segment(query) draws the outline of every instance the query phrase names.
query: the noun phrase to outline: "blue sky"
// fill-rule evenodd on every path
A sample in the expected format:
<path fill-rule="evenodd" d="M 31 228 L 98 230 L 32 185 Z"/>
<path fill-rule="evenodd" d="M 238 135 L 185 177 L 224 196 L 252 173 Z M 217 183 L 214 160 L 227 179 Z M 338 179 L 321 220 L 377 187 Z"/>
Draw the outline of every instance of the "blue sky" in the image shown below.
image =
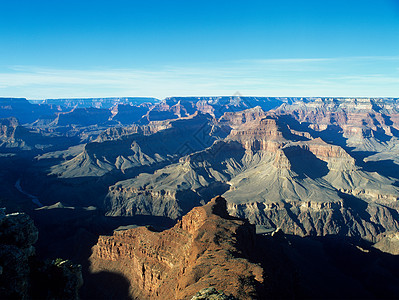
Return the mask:
<path fill-rule="evenodd" d="M 239 91 L 242 95 L 267 96 L 376 96 L 399 97 L 399 0 L 342 0 L 216 1 L 132 1 L 18 0 L 0 0 L 0 96 L 21 97 L 32 99 L 67 97 L 145 96 L 157 97 L 200 95 L 232 95 Z"/>

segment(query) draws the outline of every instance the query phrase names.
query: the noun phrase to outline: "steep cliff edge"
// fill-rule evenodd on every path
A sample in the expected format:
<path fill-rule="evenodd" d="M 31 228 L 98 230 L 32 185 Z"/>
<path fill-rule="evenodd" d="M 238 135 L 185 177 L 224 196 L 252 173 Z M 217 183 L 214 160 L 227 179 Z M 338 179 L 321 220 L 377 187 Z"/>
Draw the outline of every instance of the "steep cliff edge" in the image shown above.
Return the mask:
<path fill-rule="evenodd" d="M 141 299 L 189 299 L 201 290 L 211 286 L 241 299 L 253 299 L 259 296 L 259 288 L 263 282 L 263 270 L 259 265 L 249 262 L 245 257 L 255 249 L 255 228 L 245 220 L 229 217 L 226 208 L 226 201 L 221 197 L 215 197 L 207 205 L 194 208 L 177 223 L 173 228 L 160 232 L 154 232 L 150 228 L 142 227 L 114 232 L 113 236 L 100 236 L 97 245 L 93 247 L 93 253 L 90 259 L 92 264 L 91 268 L 92 272 L 110 271 L 123 274 L 130 282 L 130 294 Z"/>

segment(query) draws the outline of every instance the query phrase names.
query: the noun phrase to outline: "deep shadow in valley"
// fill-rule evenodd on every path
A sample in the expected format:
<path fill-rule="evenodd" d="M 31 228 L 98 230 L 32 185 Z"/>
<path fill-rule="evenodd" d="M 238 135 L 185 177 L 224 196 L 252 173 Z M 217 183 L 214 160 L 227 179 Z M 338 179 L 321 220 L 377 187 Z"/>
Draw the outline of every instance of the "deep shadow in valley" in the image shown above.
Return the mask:
<path fill-rule="evenodd" d="M 335 236 L 319 237 L 301 237 L 276 233 L 274 236 L 257 236 L 256 253 L 247 253 L 249 259 L 262 264 L 265 271 L 265 285 L 258 288 L 269 297 L 276 299 L 355 299 L 393 299 L 399 292 L 399 256 L 389 255 L 373 248 L 370 244 L 358 238 L 348 238 Z M 108 272 L 93 274 L 89 273 L 89 260 L 91 249 L 96 243 L 99 235 L 111 235 L 114 229 L 120 226 L 137 225 L 150 225 L 160 230 L 172 227 L 176 221 L 164 217 L 144 216 L 122 217 L 106 217 L 99 209 L 75 208 L 59 208 L 32 210 L 28 212 L 35 221 L 40 233 L 36 247 L 39 257 L 53 259 L 59 257 L 71 260 L 82 265 L 84 284 L 80 292 L 82 299 L 129 299 L 129 283 L 122 275 Z M 345 200 L 357 211 L 366 214 L 363 203 L 354 198 Z M 223 185 L 217 188 L 224 189 Z"/>
<path fill-rule="evenodd" d="M 51 205 L 60 202 L 68 206 L 94 206 L 103 209 L 104 199 L 108 192 L 108 187 L 120 181 L 133 178 L 142 173 L 152 173 L 158 169 L 170 164 L 170 160 L 146 166 L 141 166 L 137 168 L 130 168 L 123 172 L 120 170 L 113 170 L 101 176 L 84 176 L 68 178 L 57 177 L 56 175 L 47 175 L 51 171 L 47 169 L 36 169 L 34 165 L 21 174 L 22 180 L 21 185 L 30 193 L 37 196 L 44 205 Z"/>
<path fill-rule="evenodd" d="M 92 274 L 90 276 L 86 276 L 84 286 L 81 291 L 80 295 L 82 299 L 108 299 L 129 300 L 133 300 L 129 293 L 130 284 L 128 280 L 121 274 L 117 274 L 115 273 L 102 271 L 98 273 Z"/>
<path fill-rule="evenodd" d="M 387 254 L 371 247 L 370 243 L 362 240 L 335 236 L 315 237 L 302 237 L 290 235 L 285 235 L 281 233 L 274 236 L 258 236 L 257 243 L 258 250 L 257 261 L 261 263 L 268 279 L 265 283 L 271 298 L 281 299 L 394 299 L 399 293 L 399 256 Z"/>
<path fill-rule="evenodd" d="M 376 172 L 386 177 L 391 177 L 397 179 L 399 179 L 399 174 L 398 169 L 399 171 L 399 165 L 395 164 L 393 160 L 380 160 L 376 161 L 368 161 L 363 165 L 363 169 L 368 172 Z"/>
<path fill-rule="evenodd" d="M 360 225 L 363 219 L 364 220 L 365 220 L 374 226 L 376 232 L 384 232 L 384 227 L 380 224 L 374 222 L 370 214 L 367 210 L 368 204 L 363 200 L 355 196 L 345 193 L 338 191 L 337 192 L 337 193 L 342 200 L 343 200 L 344 206 L 350 209 L 352 214 L 353 214 L 353 218 L 357 219 Z M 348 233 L 345 234 L 349 234 L 349 231 Z"/>
<path fill-rule="evenodd" d="M 326 162 L 319 159 L 311 152 L 301 148 L 302 147 L 290 147 L 283 150 L 286 156 L 289 160 L 291 165 L 291 170 L 298 174 L 301 179 L 308 177 L 313 179 L 320 178 L 328 174 L 329 170 Z"/>

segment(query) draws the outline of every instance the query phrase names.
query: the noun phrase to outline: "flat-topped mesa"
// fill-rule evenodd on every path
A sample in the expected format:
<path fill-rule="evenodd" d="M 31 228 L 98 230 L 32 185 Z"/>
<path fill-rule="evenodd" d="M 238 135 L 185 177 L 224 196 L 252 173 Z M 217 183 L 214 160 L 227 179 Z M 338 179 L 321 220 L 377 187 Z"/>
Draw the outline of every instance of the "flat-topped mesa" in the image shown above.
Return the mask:
<path fill-rule="evenodd" d="M 298 102 L 291 105 L 284 104 L 274 111 L 279 115 L 289 114 L 295 117 L 298 121 L 310 123 L 309 126 L 316 130 L 324 130 L 329 125 L 336 125 L 340 126 L 348 137 L 351 135 L 352 128 L 357 128 L 361 134 L 362 127 L 376 131 L 380 128 L 384 130 L 386 134 L 390 135 L 390 126 L 398 128 L 399 124 L 398 119 L 398 114 L 399 110 L 395 100 L 390 100 L 382 101 L 382 99 L 358 98 L 336 98 L 332 99 L 317 99 L 311 102 Z"/>
<path fill-rule="evenodd" d="M 116 123 L 127 125 L 134 124 L 140 121 L 143 115 L 145 115 L 153 105 L 150 103 L 143 103 L 139 105 L 135 105 L 135 106 L 127 104 L 121 104 L 119 103 L 110 109 L 111 115 L 109 118 L 109 121 L 113 121 Z"/>
<path fill-rule="evenodd" d="M 214 113 L 215 109 L 204 100 L 200 100 L 202 101 L 198 101 L 195 105 L 196 109 L 200 112 L 204 114 L 209 114 L 214 117 L 215 117 Z"/>
<path fill-rule="evenodd" d="M 291 168 L 291 163 L 297 165 L 302 163 L 312 165 L 316 168 L 324 168 L 322 162 L 327 163 L 325 167 L 328 167 L 329 170 L 333 170 L 337 169 L 342 170 L 353 170 L 357 169 L 354 158 L 349 155 L 342 147 L 325 143 L 322 139 L 319 138 L 308 141 L 295 142 L 286 144 L 276 151 L 276 155 L 274 161 L 274 166 L 278 168 L 289 169 Z"/>
<path fill-rule="evenodd" d="M 90 259 L 92 264 L 91 268 L 92 272 L 109 271 L 121 273 L 130 281 L 130 295 L 142 299 L 189 299 L 201 289 L 211 286 L 228 294 L 232 294 L 240 299 L 253 299 L 257 294 L 257 286 L 263 282 L 263 269 L 243 258 L 244 254 L 255 250 L 255 228 L 245 220 L 230 217 L 227 212 L 226 200 L 220 196 L 212 199 L 207 205 L 194 208 L 177 223 L 173 228 L 160 232 L 154 232 L 145 227 L 141 227 L 120 231 L 115 231 L 113 236 L 100 236 L 97 244 L 93 249 L 93 253 Z"/>
<path fill-rule="evenodd" d="M 342 158 L 352 160 L 354 164 L 354 160 L 342 147 L 326 143 L 321 138 L 317 138 L 312 140 L 304 142 L 292 143 L 305 150 L 308 150 L 314 154 L 314 155 L 323 160 L 326 160 L 330 158 Z"/>
<path fill-rule="evenodd" d="M 313 138 L 311 136 L 308 132 L 303 132 L 292 129 L 285 120 L 273 114 L 269 114 L 266 116 L 260 117 L 238 126 L 234 126 L 227 139 L 241 143 L 246 150 L 257 151 L 263 151 L 274 152 L 280 148 L 289 141 L 305 141 Z"/>
<path fill-rule="evenodd" d="M 236 141 L 240 143 L 246 150 L 255 151 L 264 151 L 275 152 L 281 145 L 286 140 L 283 134 L 283 130 L 278 123 L 277 119 L 269 117 L 265 117 L 267 118 L 258 119 L 255 121 L 250 123 L 246 123 L 231 130 L 227 140 Z"/>
<path fill-rule="evenodd" d="M 312 101 L 298 101 L 290 105 L 285 103 L 276 110 L 285 110 L 290 109 L 305 108 L 308 110 L 315 110 L 320 109 L 324 111 L 341 111 L 343 110 L 351 112 L 368 112 L 373 111 L 376 107 L 381 108 L 385 105 L 376 100 L 378 99 L 366 98 L 317 98 Z"/>
<path fill-rule="evenodd" d="M 283 135 L 281 129 L 278 124 L 276 119 L 268 117 L 260 120 L 256 123 L 248 124 L 248 126 L 244 125 L 238 128 L 232 130 L 230 134 L 230 138 L 241 139 L 261 138 L 268 139 L 282 139 Z"/>
<path fill-rule="evenodd" d="M 229 124 L 229 126 L 237 126 L 242 125 L 245 123 L 250 123 L 258 120 L 264 118 L 266 114 L 265 113 L 260 106 L 256 106 L 256 107 L 241 111 L 242 112 L 226 112 L 219 118 L 218 122 L 222 124 L 225 123 Z"/>
<path fill-rule="evenodd" d="M 68 126 L 72 124 L 80 126 L 84 126 L 97 125 L 102 124 L 107 122 L 112 115 L 111 111 L 107 110 L 99 109 L 92 107 L 85 108 L 81 108 L 75 107 L 69 111 L 61 112 L 57 113 L 57 117 L 54 121 L 53 125 L 62 126 Z"/>

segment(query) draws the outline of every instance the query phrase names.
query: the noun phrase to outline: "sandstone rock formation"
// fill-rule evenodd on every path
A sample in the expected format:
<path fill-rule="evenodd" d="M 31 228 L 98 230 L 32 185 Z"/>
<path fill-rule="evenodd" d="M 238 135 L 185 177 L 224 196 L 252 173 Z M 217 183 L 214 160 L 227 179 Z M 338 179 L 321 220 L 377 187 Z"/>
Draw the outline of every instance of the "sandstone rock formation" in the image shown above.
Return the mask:
<path fill-rule="evenodd" d="M 39 148 L 45 153 L 35 158 L 32 168 L 21 179 L 22 184 L 30 194 L 37 195 L 47 206 L 61 201 L 67 206 L 96 206 L 108 216 L 152 215 L 179 218 L 195 206 L 205 203 L 216 195 L 223 195 L 227 200 L 230 213 L 247 218 L 253 223 L 271 228 L 281 228 L 284 232 L 302 235 L 322 235 L 335 234 L 353 236 L 377 242 L 381 233 L 398 230 L 399 164 L 399 100 L 391 98 L 279 98 L 242 97 L 238 95 L 229 97 L 174 97 L 148 104 L 134 103 L 127 99 L 92 99 L 87 103 L 82 99 L 66 101 L 70 107 L 53 113 L 58 121 L 49 126 L 34 127 L 57 144 L 56 135 L 75 139 L 72 145 L 66 144 L 62 151 L 47 152 L 48 148 Z M 19 100 L 15 104 L 33 108 L 37 106 Z M 12 107 L 10 100 L 3 100 L 5 107 Z M 87 120 L 74 122 L 84 116 Z"/>
<path fill-rule="evenodd" d="M 250 262 L 246 258 L 255 248 L 255 227 L 244 220 L 231 217 L 226 212 L 226 201 L 221 197 L 217 197 L 204 206 L 196 207 L 185 216 L 171 229 L 160 232 L 154 232 L 150 228 L 142 227 L 114 232 L 113 236 L 100 236 L 91 256 L 92 272 L 109 271 L 123 274 L 129 281 L 131 286 L 130 293 L 135 297 L 142 299 L 189 299 L 202 289 L 212 287 L 222 291 L 227 295 L 231 294 L 239 299 L 254 299 L 260 296 L 260 286 L 263 282 L 263 269 L 258 265 Z"/>
<path fill-rule="evenodd" d="M 333 142 L 338 142 L 336 138 L 338 133 L 342 133 L 341 143 L 345 143 L 347 146 L 355 148 L 362 151 L 380 151 L 385 148 L 386 144 L 390 144 L 391 138 L 398 139 L 397 131 L 399 128 L 399 107 L 396 99 L 351 98 L 318 98 L 313 101 L 299 101 L 290 105 L 284 104 L 275 111 L 279 114 L 288 114 L 294 117 L 300 122 L 309 126 L 309 127 L 327 138 L 329 137 Z"/>
<path fill-rule="evenodd" d="M 397 233 L 399 229 L 399 99 L 389 98 L 284 98 L 242 97 L 238 95 L 229 97 L 172 97 L 164 100 L 120 98 L 104 99 L 56 99 L 31 103 L 24 99 L 0 98 L 0 127 L 0 203 L 13 211 L 36 209 L 28 195 L 34 195 L 47 207 L 36 211 L 37 219 L 49 217 L 43 210 L 57 208 L 57 215 L 77 215 L 87 207 L 95 206 L 105 221 L 112 219 L 124 226 L 136 218 L 146 220 L 152 216 L 160 222 L 180 218 L 196 206 L 205 204 L 216 195 L 222 195 L 226 200 L 229 213 L 247 219 L 267 233 L 280 227 L 280 233 L 296 235 L 291 239 L 308 240 L 314 238 L 324 241 L 330 236 L 351 241 L 366 240 L 382 251 L 397 253 Z M 60 239 L 59 246 L 79 240 L 64 240 L 57 236 L 58 229 L 71 222 L 63 222 L 54 217 L 54 226 L 45 227 L 49 231 L 48 240 Z M 84 218 L 80 215 L 69 229 L 72 237 Z M 52 264 L 40 268 L 40 278 L 50 278 L 45 274 Z M 160 236 L 145 229 L 137 230 L 149 236 Z M 367 249 L 377 257 L 382 257 L 380 251 Z M 99 226 L 93 235 L 106 234 Z M 17 189 L 16 183 L 21 184 L 24 194 Z M 53 247 L 53 253 L 64 246 Z"/>
<path fill-rule="evenodd" d="M 157 170 L 152 174 L 143 173 L 134 178 L 119 182 L 109 188 L 105 206 L 109 215 L 135 215 L 140 214 L 166 216 L 176 219 L 194 206 L 207 201 L 216 194 L 222 194 L 228 202 L 229 212 L 234 215 L 249 219 L 251 223 L 282 229 L 287 233 L 303 235 L 322 235 L 335 234 L 360 237 L 376 242 L 379 234 L 385 231 L 398 230 L 398 221 L 395 217 L 395 213 L 398 209 L 399 188 L 395 185 L 395 180 L 366 170 L 358 165 L 355 159 L 341 146 L 327 143 L 320 137 L 315 138 L 305 132 L 297 130 L 283 117 L 273 114 L 267 114 L 257 108 L 241 112 L 225 114 L 219 121 L 219 128 L 230 125 L 227 138 L 217 140 L 208 148 L 181 158 L 179 162 Z"/>
<path fill-rule="evenodd" d="M 387 253 L 389 253 L 395 255 L 399 255 L 399 232 L 397 231 L 392 231 L 390 232 L 382 233 L 378 240 L 380 241 L 374 245 L 375 248 Z"/>

